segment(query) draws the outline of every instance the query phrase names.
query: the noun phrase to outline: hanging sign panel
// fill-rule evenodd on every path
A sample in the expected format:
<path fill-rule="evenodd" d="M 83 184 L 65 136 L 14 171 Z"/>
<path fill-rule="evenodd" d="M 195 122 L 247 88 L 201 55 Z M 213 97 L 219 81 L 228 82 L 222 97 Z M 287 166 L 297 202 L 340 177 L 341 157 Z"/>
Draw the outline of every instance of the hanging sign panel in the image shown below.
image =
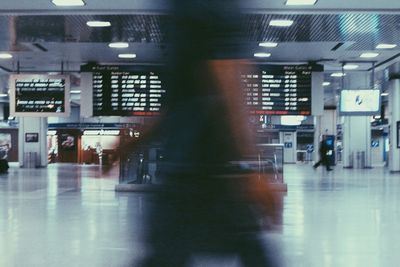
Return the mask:
<path fill-rule="evenodd" d="M 85 72 L 90 71 L 92 95 L 92 108 L 91 116 L 156 116 L 161 114 L 166 91 L 161 72 L 158 67 L 146 66 L 94 66 L 88 67 L 86 66 L 82 68 Z"/>
<path fill-rule="evenodd" d="M 340 96 L 340 115 L 348 115 L 355 116 L 357 115 L 362 116 L 379 115 L 380 111 L 381 103 L 380 90 L 376 89 L 360 89 L 346 90 L 342 89 Z"/>
<path fill-rule="evenodd" d="M 69 116 L 70 110 L 69 94 L 70 88 L 70 81 L 69 76 L 63 75 L 46 75 L 26 74 L 10 75 L 10 116 L 27 117 L 47 117 L 51 116 L 55 117 L 62 116 L 64 117 Z"/>
<path fill-rule="evenodd" d="M 258 65 L 252 69 L 241 73 L 241 78 L 244 95 L 245 103 L 249 110 L 250 114 L 263 115 L 311 115 L 312 103 L 311 99 L 312 91 L 312 73 L 316 67 L 307 65 Z"/>

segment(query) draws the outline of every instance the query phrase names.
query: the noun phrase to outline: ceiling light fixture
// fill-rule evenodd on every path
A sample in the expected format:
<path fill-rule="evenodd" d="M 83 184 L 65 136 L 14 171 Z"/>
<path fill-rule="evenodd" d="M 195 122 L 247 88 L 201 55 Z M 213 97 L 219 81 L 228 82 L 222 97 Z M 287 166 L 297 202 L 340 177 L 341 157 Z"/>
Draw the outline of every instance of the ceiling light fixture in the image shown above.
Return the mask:
<path fill-rule="evenodd" d="M 286 5 L 316 5 L 314 4 L 318 1 L 316 0 L 287 0 L 285 4 Z"/>
<path fill-rule="evenodd" d="M 1 97 L 8 97 L 8 94 L 1 93 L 0 96 Z"/>
<path fill-rule="evenodd" d="M 284 27 L 288 27 L 292 25 L 293 23 L 293 21 L 291 20 L 271 20 L 269 23 L 270 26 Z"/>
<path fill-rule="evenodd" d="M 120 58 L 127 59 L 131 59 L 136 58 L 136 54 L 119 54 L 118 57 Z"/>
<path fill-rule="evenodd" d="M 390 94 L 386 92 L 383 93 L 381 93 L 381 96 L 388 96 Z"/>
<path fill-rule="evenodd" d="M 332 83 L 329 82 L 323 82 L 323 86 L 328 86 Z"/>
<path fill-rule="evenodd" d="M 80 94 L 81 92 L 81 90 L 71 90 L 70 93 L 73 94 Z"/>
<path fill-rule="evenodd" d="M 371 52 L 365 52 L 367 53 L 363 53 L 359 56 L 362 58 L 373 58 L 379 56 L 379 53 Z"/>
<path fill-rule="evenodd" d="M 111 26 L 111 23 L 108 21 L 87 21 L 86 24 L 87 26 L 92 27 L 107 27 Z"/>
<path fill-rule="evenodd" d="M 85 4 L 86 3 L 82 0 L 52 0 L 52 3 L 57 6 L 84 6 Z"/>
<path fill-rule="evenodd" d="M 341 72 L 335 72 L 337 73 L 333 73 L 329 76 L 334 77 L 341 77 L 346 76 L 346 74 Z"/>
<path fill-rule="evenodd" d="M 8 53 L 0 53 L 0 59 L 11 59 L 13 57 L 12 54 Z"/>
<path fill-rule="evenodd" d="M 278 43 L 274 42 L 263 42 L 259 43 L 259 46 L 263 47 L 267 47 L 271 48 L 273 47 L 277 47 Z"/>
<path fill-rule="evenodd" d="M 352 64 L 345 64 L 343 67 L 343 69 L 348 70 L 353 70 L 358 68 L 359 66 L 360 65 Z"/>
<path fill-rule="evenodd" d="M 126 42 L 112 42 L 114 43 L 110 43 L 108 46 L 111 48 L 128 48 L 129 46 L 130 45 Z"/>
<path fill-rule="evenodd" d="M 378 44 L 376 47 L 376 49 L 391 49 L 397 47 L 397 45 L 395 44 L 390 44 L 380 43 L 382 44 Z"/>
<path fill-rule="evenodd" d="M 267 53 L 262 52 L 258 53 L 254 53 L 254 57 L 264 58 L 272 56 L 271 55 L 271 53 Z"/>

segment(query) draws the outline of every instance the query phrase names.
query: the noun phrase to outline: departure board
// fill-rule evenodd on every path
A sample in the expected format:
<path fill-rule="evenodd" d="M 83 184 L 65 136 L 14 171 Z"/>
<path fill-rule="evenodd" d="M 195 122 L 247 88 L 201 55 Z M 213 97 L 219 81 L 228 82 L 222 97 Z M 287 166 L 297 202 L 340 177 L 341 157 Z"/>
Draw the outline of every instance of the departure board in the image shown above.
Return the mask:
<path fill-rule="evenodd" d="M 311 99 L 312 73 L 313 67 L 306 65 L 258 65 L 253 70 L 241 73 L 241 79 L 244 95 L 245 102 L 250 114 L 261 115 L 311 115 L 311 108 L 312 104 Z"/>
<path fill-rule="evenodd" d="M 19 116 L 59 116 L 68 115 L 69 111 L 69 100 L 68 96 L 69 92 L 69 79 L 67 76 L 59 75 L 29 75 L 24 74 L 20 75 L 12 75 L 11 78 L 11 106 L 11 114 Z"/>
<path fill-rule="evenodd" d="M 166 92 L 159 71 L 147 70 L 127 70 L 117 67 L 113 68 L 109 66 L 106 68 L 93 71 L 92 75 L 93 97 L 93 116 L 156 116 L 161 114 L 164 96 Z"/>

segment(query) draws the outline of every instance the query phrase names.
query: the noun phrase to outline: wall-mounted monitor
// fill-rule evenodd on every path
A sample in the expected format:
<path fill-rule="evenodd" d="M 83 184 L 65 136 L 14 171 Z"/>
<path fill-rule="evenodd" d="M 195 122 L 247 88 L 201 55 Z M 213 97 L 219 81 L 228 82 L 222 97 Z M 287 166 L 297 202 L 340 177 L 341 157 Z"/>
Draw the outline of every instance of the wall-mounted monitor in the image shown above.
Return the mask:
<path fill-rule="evenodd" d="M 29 117 L 69 116 L 70 110 L 69 94 L 70 88 L 70 81 L 69 76 L 63 75 L 47 75 L 25 74 L 10 75 L 10 116 Z"/>
<path fill-rule="evenodd" d="M 318 94 L 312 94 L 312 88 L 315 87 L 313 80 L 313 73 L 324 71 L 322 66 L 316 65 L 253 65 L 244 72 L 241 73 L 241 80 L 244 93 L 245 103 L 250 113 L 256 115 L 304 115 L 306 116 L 322 112 L 312 112 L 313 102 L 311 97 Z M 316 82 L 319 83 L 322 91 L 322 80 Z"/>
<path fill-rule="evenodd" d="M 84 102 L 91 105 L 91 111 L 86 108 L 81 109 L 81 113 L 85 116 L 156 116 L 161 114 L 166 91 L 165 85 L 160 66 L 115 66 L 94 65 L 90 66 L 82 66 L 81 71 L 83 71 L 83 90 L 87 91 L 82 94 L 83 98 L 89 100 Z"/>
<path fill-rule="evenodd" d="M 355 115 L 366 116 L 380 114 L 380 90 L 374 89 L 354 89 L 348 90 L 342 89 L 340 96 L 340 115 Z"/>

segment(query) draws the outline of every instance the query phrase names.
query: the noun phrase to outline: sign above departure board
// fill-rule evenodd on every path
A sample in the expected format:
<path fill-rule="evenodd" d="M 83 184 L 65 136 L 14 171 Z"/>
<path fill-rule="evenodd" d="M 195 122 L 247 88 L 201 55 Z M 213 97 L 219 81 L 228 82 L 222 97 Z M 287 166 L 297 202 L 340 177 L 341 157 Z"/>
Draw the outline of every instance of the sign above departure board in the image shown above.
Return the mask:
<path fill-rule="evenodd" d="M 10 75 L 10 115 L 13 116 L 39 117 L 56 116 L 69 116 L 70 107 L 69 98 L 69 93 L 70 81 L 68 76 L 62 75 L 46 75 L 26 74 Z"/>
<path fill-rule="evenodd" d="M 245 103 L 251 114 L 264 115 L 311 115 L 311 110 L 312 104 L 311 100 L 312 90 L 312 71 L 322 71 L 314 66 L 306 65 L 258 65 L 249 71 L 241 72 L 241 79 L 244 92 Z"/>
<path fill-rule="evenodd" d="M 91 68 L 92 76 L 93 116 L 153 116 L 160 115 L 166 90 L 163 83 L 160 69 L 155 67 L 139 66 L 94 66 Z"/>

